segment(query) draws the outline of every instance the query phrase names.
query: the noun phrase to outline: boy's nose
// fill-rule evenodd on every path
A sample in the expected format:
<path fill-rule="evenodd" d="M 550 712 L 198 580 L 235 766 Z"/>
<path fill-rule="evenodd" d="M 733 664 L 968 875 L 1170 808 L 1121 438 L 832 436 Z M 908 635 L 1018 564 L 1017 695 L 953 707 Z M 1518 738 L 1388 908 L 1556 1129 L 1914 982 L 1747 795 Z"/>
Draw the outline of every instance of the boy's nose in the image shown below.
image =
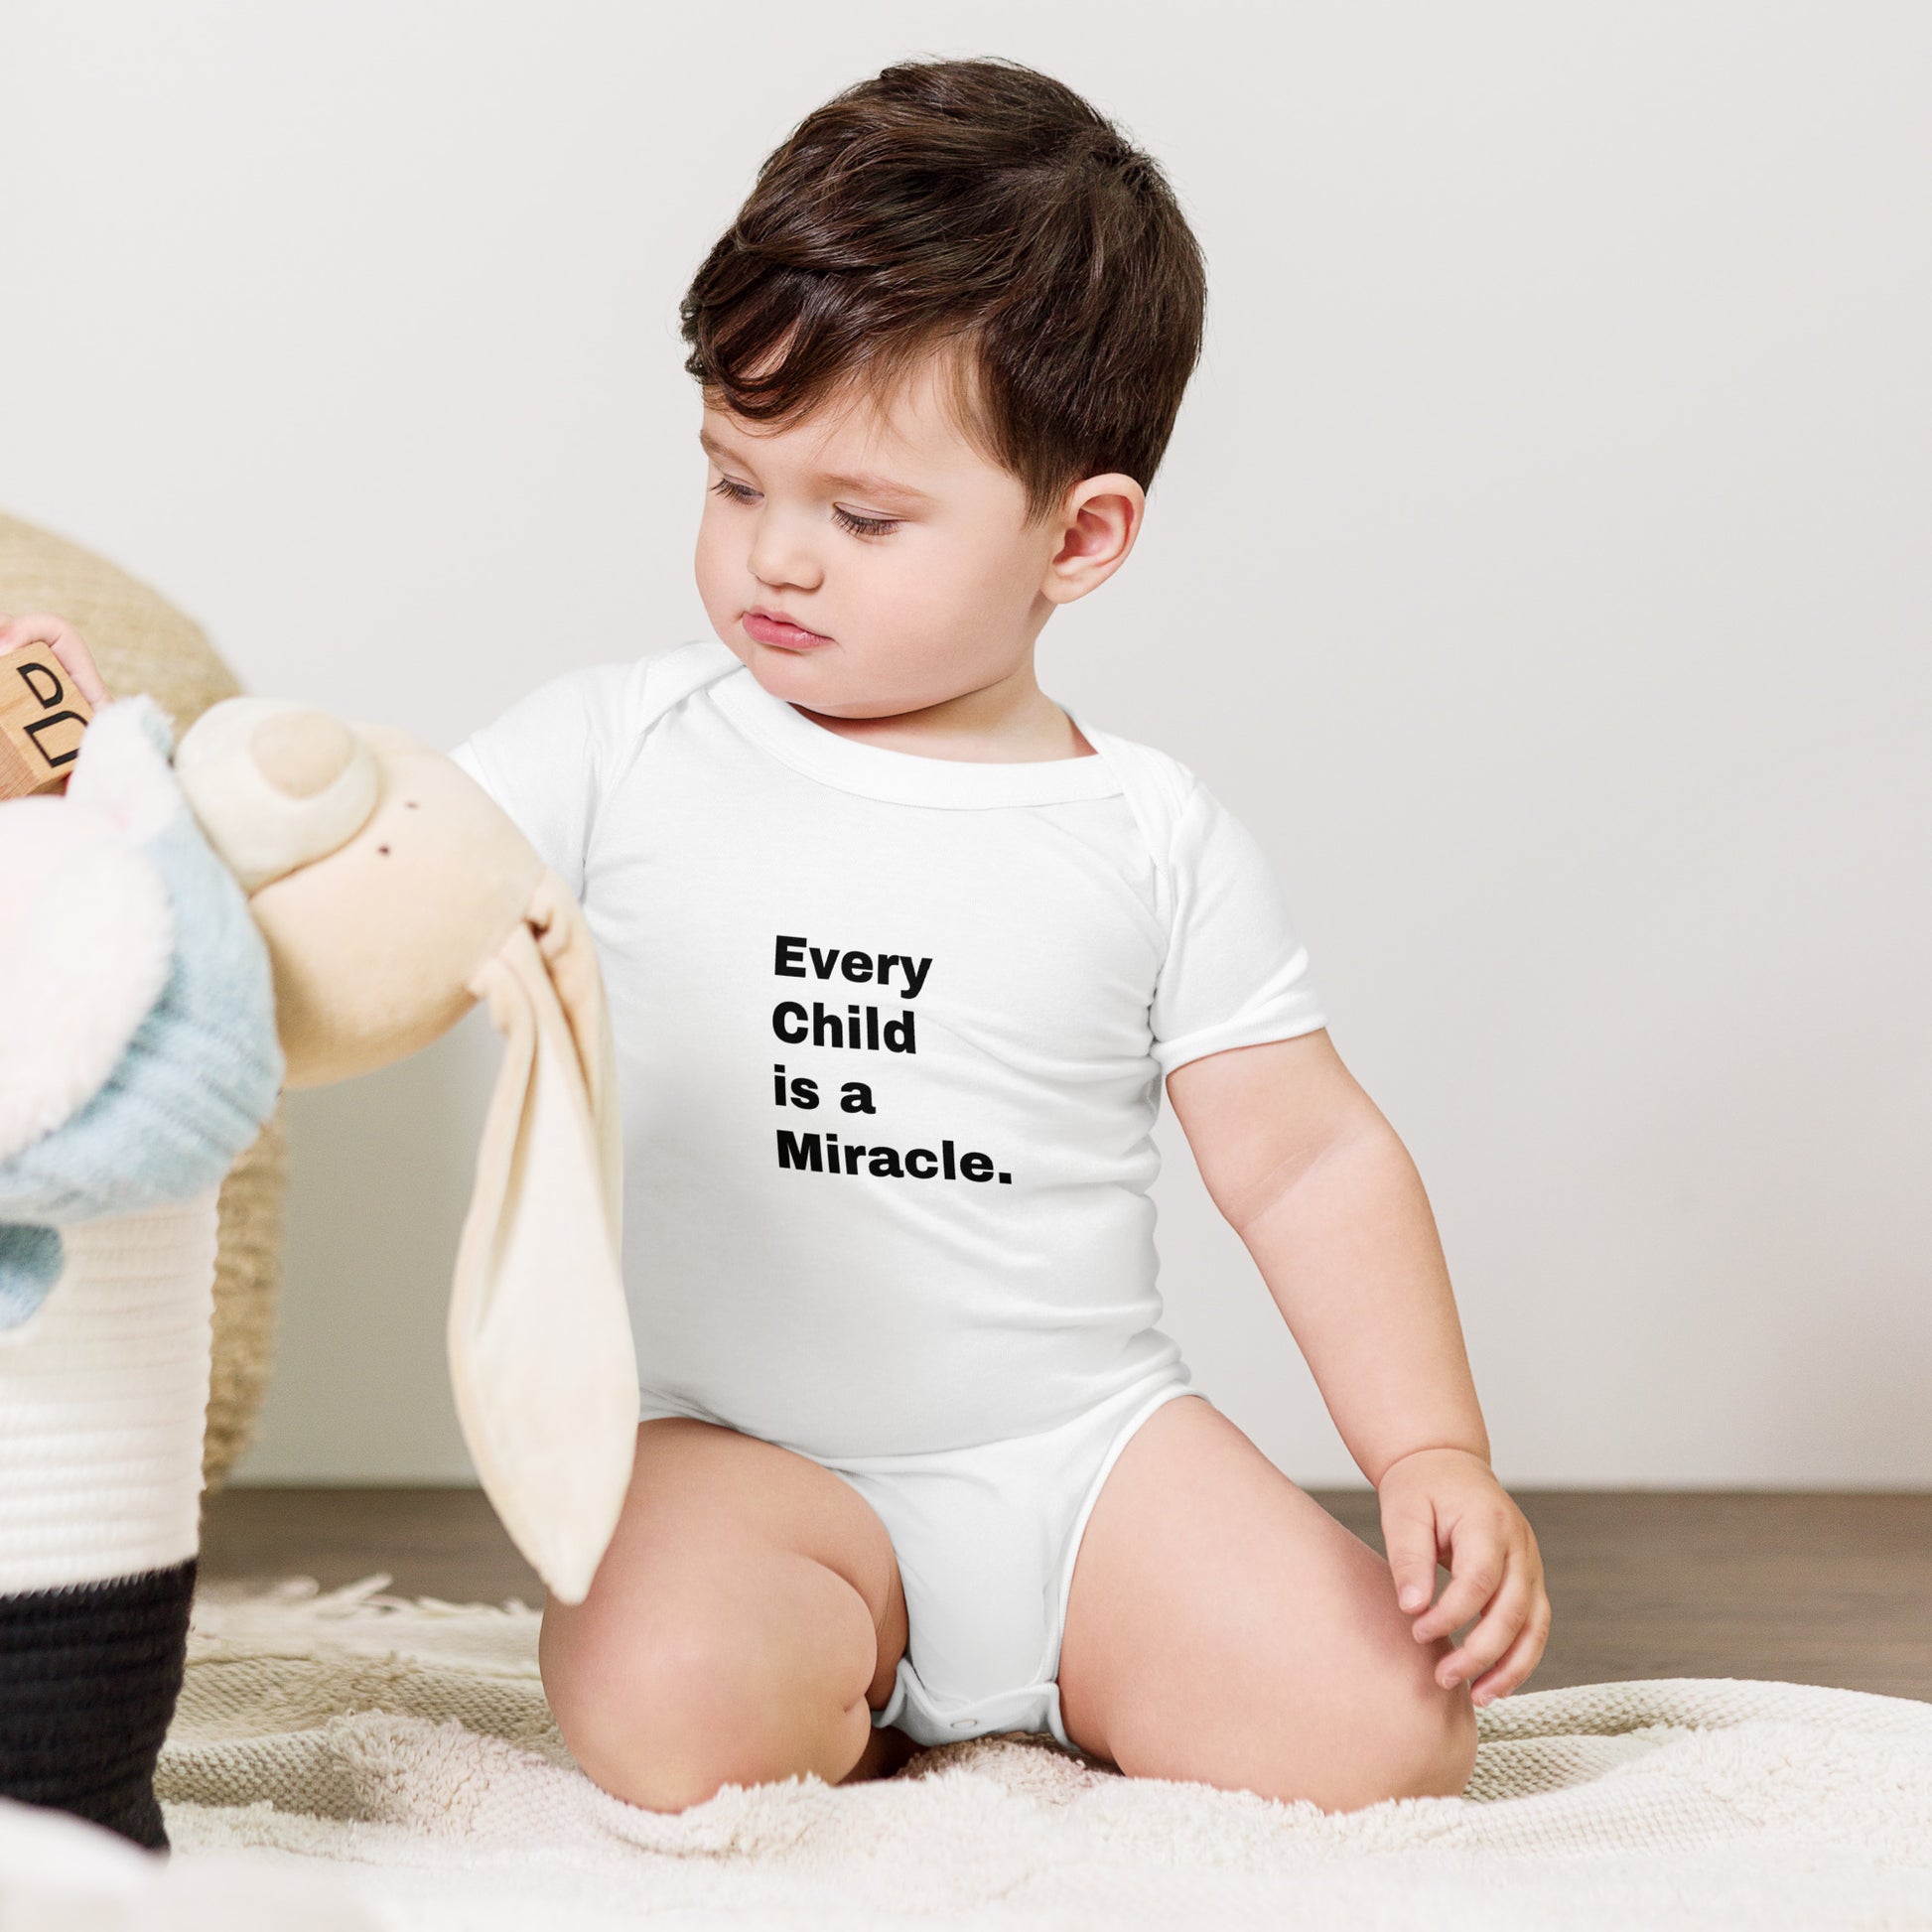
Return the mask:
<path fill-rule="evenodd" d="M 772 589 L 791 588 L 807 590 L 818 588 L 824 571 L 816 547 L 795 517 L 766 513 L 759 516 L 748 561 L 751 572 L 760 584 Z"/>

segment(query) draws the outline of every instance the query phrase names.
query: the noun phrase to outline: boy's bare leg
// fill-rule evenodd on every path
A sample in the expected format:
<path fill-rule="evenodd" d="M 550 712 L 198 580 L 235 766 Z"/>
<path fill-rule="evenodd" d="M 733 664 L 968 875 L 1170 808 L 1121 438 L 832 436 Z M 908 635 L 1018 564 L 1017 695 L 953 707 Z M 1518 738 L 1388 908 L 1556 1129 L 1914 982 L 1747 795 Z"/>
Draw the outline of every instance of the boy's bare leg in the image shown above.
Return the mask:
<path fill-rule="evenodd" d="M 802 1455 L 726 1428 L 683 1417 L 641 1423 L 631 1483 L 617 1531 L 585 1603 L 546 1605 L 538 1650 L 545 1689 L 565 1741 L 588 1776 L 615 1795 L 653 1810 L 676 1811 L 706 1800 L 724 1783 L 773 1782 L 811 1770 L 830 1784 L 885 1772 L 904 1733 L 874 1728 L 870 1716 L 889 1700 L 908 1634 L 903 1592 L 889 1536 L 873 1508 L 845 1480 Z"/>
<path fill-rule="evenodd" d="M 1445 1692 L 1432 1673 L 1454 1646 L 1448 1636 L 1421 1644 L 1397 1603 L 1389 1565 L 1286 1476 L 1211 1403 L 1188 1395 L 1158 1408 L 1122 1450 L 1088 1519 L 1071 1584 L 1058 1677 L 1063 1721 L 1074 1742 L 1129 1774 L 1204 1782 L 1342 1811 L 1403 1795 L 1459 1795 L 1473 1766 L 1476 1725 L 1466 1682 Z"/>

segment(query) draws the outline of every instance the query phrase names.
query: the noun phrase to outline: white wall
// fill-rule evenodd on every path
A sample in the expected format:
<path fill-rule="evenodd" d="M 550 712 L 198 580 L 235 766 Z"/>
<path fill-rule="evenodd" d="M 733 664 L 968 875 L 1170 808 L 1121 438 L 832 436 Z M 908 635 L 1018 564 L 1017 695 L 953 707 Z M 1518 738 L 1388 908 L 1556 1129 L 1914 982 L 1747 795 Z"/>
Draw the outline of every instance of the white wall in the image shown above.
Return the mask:
<path fill-rule="evenodd" d="M 171 5 L 10 2 L 0 34 L 0 503 L 107 552 L 198 616 L 248 684 L 455 741 L 550 671 L 701 632 L 688 559 L 702 479 L 675 302 L 770 144 L 824 94 L 905 53 L 1009 53 L 1053 70 L 1120 117 L 1169 165 L 1211 262 L 1212 338 L 1134 563 L 1042 640 L 1048 691 L 1195 765 L 1268 843 L 1314 953 L 1339 1048 L 1409 1141 L 1436 1200 L 1503 1479 L 1524 1484 L 1892 1485 L 1932 1481 L 1932 1064 L 1927 1017 L 1932 471 L 1931 11 L 1881 3 L 1201 7 L 742 5 Z M 293 1104 L 295 1173 L 279 1376 L 248 1473 L 261 1480 L 465 1478 L 440 1357 L 441 1299 L 493 1051 L 480 1014 L 415 1064 Z M 1209 1207 L 1170 1122 L 1161 1191 L 1169 1317 L 1206 1391 L 1300 1481 L 1358 1480 L 1252 1264 Z"/>

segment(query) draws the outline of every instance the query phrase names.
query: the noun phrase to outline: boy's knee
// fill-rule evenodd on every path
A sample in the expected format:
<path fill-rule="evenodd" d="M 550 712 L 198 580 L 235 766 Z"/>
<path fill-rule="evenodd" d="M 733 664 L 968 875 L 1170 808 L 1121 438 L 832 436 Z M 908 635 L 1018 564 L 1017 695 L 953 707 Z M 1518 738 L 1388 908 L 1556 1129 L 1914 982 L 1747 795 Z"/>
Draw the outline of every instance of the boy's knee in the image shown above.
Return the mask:
<path fill-rule="evenodd" d="M 1436 1661 L 1431 1645 L 1402 1660 L 1402 1668 L 1378 1681 L 1378 1695 L 1361 1699 L 1356 1750 L 1345 1798 L 1317 1798 L 1326 1808 L 1350 1809 L 1398 1798 L 1460 1796 L 1474 1767 L 1477 1723 L 1466 1683 L 1445 1690 L 1432 1676 Z"/>
<path fill-rule="evenodd" d="M 1467 1683 L 1459 1684 L 1445 1692 L 1431 1680 L 1431 1695 L 1425 1698 L 1409 1728 L 1407 1763 L 1393 1796 L 1432 1797 L 1460 1797 L 1473 1771 L 1477 1748 L 1477 1722 Z"/>
<path fill-rule="evenodd" d="M 580 1769 L 606 1792 L 645 1809 L 676 1813 L 709 1800 L 723 1785 L 778 1782 L 811 1769 L 834 1783 L 856 1762 L 871 1732 L 870 1712 L 862 1700 L 853 1712 L 797 1712 L 759 1680 L 754 1661 L 725 1631 L 695 1625 L 626 1635 L 626 1641 L 554 1643 L 543 1663 L 545 1688 L 560 1733 Z"/>
<path fill-rule="evenodd" d="M 604 1790 L 627 1802 L 656 1811 L 680 1811 L 709 1798 L 725 1780 L 713 1742 L 726 1724 L 715 1688 L 723 1660 L 704 1642 L 654 1640 L 641 1633 L 623 1644 L 599 1639 L 591 1629 L 573 1629 L 568 1638 L 554 1637 L 541 1648 L 540 1661 L 545 1693 L 560 1733 L 580 1769 Z"/>

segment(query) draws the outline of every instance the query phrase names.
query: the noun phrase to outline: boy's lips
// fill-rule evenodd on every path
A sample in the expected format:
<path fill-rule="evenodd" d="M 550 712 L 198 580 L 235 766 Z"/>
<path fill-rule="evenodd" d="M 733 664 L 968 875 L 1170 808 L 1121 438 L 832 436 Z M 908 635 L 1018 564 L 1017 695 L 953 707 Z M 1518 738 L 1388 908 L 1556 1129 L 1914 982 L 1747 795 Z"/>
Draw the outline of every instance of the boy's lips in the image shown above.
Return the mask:
<path fill-rule="evenodd" d="M 828 636 L 812 631 L 780 614 L 755 609 L 746 611 L 741 620 L 744 628 L 757 642 L 787 648 L 803 648 L 832 641 Z"/>

